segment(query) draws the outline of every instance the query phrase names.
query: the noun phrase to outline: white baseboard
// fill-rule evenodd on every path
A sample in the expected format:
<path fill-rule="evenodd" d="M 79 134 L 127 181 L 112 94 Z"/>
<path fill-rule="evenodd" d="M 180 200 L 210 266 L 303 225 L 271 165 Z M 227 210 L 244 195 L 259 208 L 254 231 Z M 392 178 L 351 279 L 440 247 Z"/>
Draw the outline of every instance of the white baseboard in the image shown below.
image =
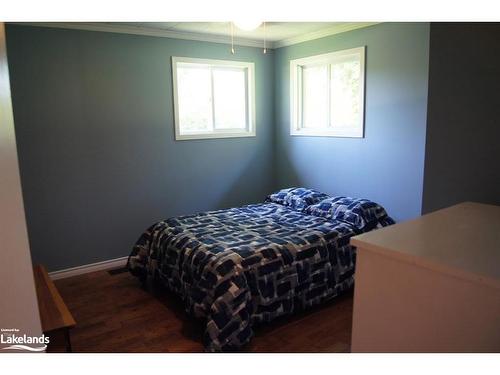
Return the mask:
<path fill-rule="evenodd" d="M 50 278 L 54 280 L 80 275 L 96 271 L 117 268 L 125 266 L 127 262 L 128 256 L 124 257 L 108 260 L 85 265 L 70 268 L 51 272 L 49 274 Z"/>

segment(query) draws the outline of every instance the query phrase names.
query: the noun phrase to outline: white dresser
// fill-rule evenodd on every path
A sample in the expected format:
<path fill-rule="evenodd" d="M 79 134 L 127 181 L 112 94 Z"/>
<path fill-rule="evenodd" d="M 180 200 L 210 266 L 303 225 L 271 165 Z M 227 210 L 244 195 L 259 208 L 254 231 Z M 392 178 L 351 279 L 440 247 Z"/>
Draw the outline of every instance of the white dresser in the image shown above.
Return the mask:
<path fill-rule="evenodd" d="M 351 351 L 356 352 L 500 352 L 500 206 L 496 206 L 467 202 L 423 216 L 417 219 L 353 237 L 351 243 L 357 247 L 357 258 Z"/>

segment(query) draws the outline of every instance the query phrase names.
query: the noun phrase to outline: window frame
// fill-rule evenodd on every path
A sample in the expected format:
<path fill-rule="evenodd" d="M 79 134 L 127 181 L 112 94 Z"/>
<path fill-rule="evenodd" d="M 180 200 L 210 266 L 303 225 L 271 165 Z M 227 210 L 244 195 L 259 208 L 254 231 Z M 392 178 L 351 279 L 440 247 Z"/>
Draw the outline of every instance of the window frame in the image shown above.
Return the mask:
<path fill-rule="evenodd" d="M 366 82 L 365 67 L 365 54 L 366 46 L 343 50 L 291 60 L 290 61 L 290 134 L 293 136 L 310 136 L 333 137 L 364 138 L 365 102 L 365 86 Z M 331 65 L 353 55 L 359 55 L 360 63 L 360 112 L 361 110 L 360 122 L 356 128 L 337 128 L 331 126 Z M 303 114 L 302 103 L 303 102 L 302 71 L 303 67 L 310 67 L 327 64 L 328 86 L 328 119 L 329 127 L 316 129 L 312 128 L 307 128 L 302 125 Z"/>
<path fill-rule="evenodd" d="M 175 140 L 215 139 L 220 138 L 229 138 L 252 137 L 256 137 L 255 92 L 255 64 L 251 62 L 211 59 L 172 56 L 172 82 L 173 92 Z M 214 124 L 214 129 L 209 132 L 195 132 L 188 134 L 181 134 L 179 115 L 179 107 L 177 65 L 178 63 L 197 64 L 217 69 L 232 68 L 246 70 L 245 90 L 246 100 L 246 127 L 244 130 L 240 129 L 215 129 L 215 105 L 213 81 L 213 76 L 211 73 L 212 109 L 212 117 Z"/>

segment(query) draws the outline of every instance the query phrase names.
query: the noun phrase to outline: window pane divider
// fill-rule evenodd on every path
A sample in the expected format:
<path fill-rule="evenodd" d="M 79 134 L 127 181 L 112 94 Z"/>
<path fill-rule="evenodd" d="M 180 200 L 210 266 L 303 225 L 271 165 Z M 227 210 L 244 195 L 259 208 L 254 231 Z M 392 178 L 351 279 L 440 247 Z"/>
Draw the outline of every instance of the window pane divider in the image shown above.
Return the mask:
<path fill-rule="evenodd" d="M 328 62 L 326 72 L 327 70 L 327 118 L 326 120 L 327 128 L 332 128 L 331 119 L 331 91 L 331 63 L 329 63 Z"/>
<path fill-rule="evenodd" d="M 213 132 L 216 128 L 215 106 L 214 84 L 213 69 L 213 68 L 214 67 L 210 66 L 210 75 L 211 95 L 211 101 L 212 121 L 212 130 Z"/>
<path fill-rule="evenodd" d="M 249 132 L 250 126 L 250 111 L 251 105 L 250 107 L 249 92 L 249 84 L 248 79 L 249 81 L 248 73 L 248 69 L 246 68 L 242 70 L 244 71 L 245 85 L 245 130 Z"/>

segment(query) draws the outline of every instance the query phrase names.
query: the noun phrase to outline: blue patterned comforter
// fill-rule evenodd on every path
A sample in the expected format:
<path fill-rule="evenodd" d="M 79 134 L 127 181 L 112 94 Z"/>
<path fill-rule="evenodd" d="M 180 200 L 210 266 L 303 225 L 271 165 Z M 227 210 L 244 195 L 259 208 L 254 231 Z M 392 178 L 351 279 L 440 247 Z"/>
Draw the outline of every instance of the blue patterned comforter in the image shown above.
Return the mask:
<path fill-rule="evenodd" d="M 142 279 L 152 274 L 184 299 L 187 311 L 193 315 L 206 320 L 205 344 L 208 351 L 225 351 L 236 350 L 252 338 L 252 324 L 259 322 L 270 321 L 276 317 L 320 303 L 337 295 L 352 286 L 355 260 L 355 249 L 349 245 L 349 238 L 357 232 L 347 223 L 304 213 L 276 203 L 264 203 L 167 219 L 151 226 L 140 238 L 129 257 L 129 270 Z"/>

